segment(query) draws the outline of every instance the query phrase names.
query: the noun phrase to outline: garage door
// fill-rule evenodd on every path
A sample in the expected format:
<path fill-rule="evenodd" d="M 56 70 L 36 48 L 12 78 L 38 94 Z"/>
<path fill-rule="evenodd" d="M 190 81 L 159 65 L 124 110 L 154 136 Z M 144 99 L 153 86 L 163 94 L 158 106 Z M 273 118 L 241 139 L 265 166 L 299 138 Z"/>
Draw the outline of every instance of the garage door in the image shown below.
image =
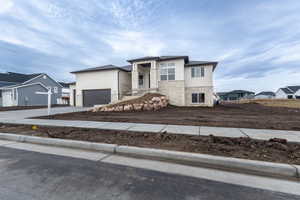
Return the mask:
<path fill-rule="evenodd" d="M 88 107 L 90 107 L 96 105 L 109 104 L 111 101 L 111 89 L 99 89 L 97 90 L 83 90 L 83 106 Z"/>

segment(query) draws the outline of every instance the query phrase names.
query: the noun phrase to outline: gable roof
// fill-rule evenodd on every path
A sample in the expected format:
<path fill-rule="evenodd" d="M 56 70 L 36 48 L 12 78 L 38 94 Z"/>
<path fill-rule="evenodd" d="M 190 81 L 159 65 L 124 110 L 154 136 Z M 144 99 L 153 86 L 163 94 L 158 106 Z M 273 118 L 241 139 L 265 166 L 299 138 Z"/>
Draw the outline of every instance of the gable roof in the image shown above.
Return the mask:
<path fill-rule="evenodd" d="M 255 95 L 255 96 L 262 95 L 271 96 L 275 96 L 275 93 L 270 91 L 264 91 L 262 92 L 261 92 Z"/>
<path fill-rule="evenodd" d="M 256 94 L 254 92 L 245 90 L 234 90 L 227 93 L 228 94 L 232 94 L 243 93 L 247 93 Z"/>
<path fill-rule="evenodd" d="M 40 75 L 41 75 L 41 73 L 37 74 L 25 74 L 10 72 L 6 72 L 8 73 L 0 73 L 0 81 L 3 82 L 17 83 L 23 83 Z"/>
<path fill-rule="evenodd" d="M 294 93 L 296 93 L 300 88 L 300 86 L 288 86 L 286 87 Z"/>
<path fill-rule="evenodd" d="M 113 65 L 105 65 L 103 66 L 96 67 L 92 68 L 89 68 L 81 70 L 70 72 L 75 74 L 77 73 L 92 72 L 98 71 L 109 70 L 117 69 L 122 70 L 128 72 L 130 68 L 130 70 L 131 72 L 131 67 L 129 67 L 129 64 L 128 66 L 120 67 Z"/>
<path fill-rule="evenodd" d="M 57 82 L 64 88 L 69 88 L 70 87 L 70 83 L 61 82 Z"/>
<path fill-rule="evenodd" d="M 19 83 L 16 83 L 12 82 L 0 81 L 0 89 L 2 87 L 6 87 L 11 85 L 15 85 Z"/>
<path fill-rule="evenodd" d="M 288 88 L 282 88 L 278 89 L 281 90 L 286 94 L 294 94 L 294 92 Z"/>

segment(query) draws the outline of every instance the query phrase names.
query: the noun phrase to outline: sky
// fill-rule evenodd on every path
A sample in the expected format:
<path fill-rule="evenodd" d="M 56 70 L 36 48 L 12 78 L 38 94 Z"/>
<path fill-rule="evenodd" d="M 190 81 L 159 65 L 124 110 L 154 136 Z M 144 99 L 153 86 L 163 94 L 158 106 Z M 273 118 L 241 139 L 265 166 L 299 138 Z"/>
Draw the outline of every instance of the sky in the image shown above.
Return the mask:
<path fill-rule="evenodd" d="M 235 89 L 243 89 L 258 92 L 268 90 L 275 91 L 279 88 L 289 85 L 300 85 L 300 0 L 253 0 L 249 1 L 241 0 L 106 0 L 0 0 L 0 72 L 38 73 L 42 72 L 47 73 L 58 81 L 72 81 L 76 78 L 69 72 L 85 68 L 111 64 L 123 66 L 128 59 L 146 56 L 179 55 L 188 55 L 193 60 L 218 61 L 219 64 L 214 74 L 214 82 L 216 91 L 229 91 Z"/>

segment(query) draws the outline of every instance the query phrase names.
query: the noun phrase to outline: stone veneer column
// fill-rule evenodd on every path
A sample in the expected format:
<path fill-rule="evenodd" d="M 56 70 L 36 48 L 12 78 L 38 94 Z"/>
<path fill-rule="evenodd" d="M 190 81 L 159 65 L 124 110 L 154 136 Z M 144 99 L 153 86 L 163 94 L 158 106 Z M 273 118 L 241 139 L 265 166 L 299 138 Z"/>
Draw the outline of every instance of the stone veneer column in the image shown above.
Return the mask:
<path fill-rule="evenodd" d="M 151 61 L 150 77 L 150 88 L 152 89 L 156 89 L 154 90 L 158 89 L 158 69 L 157 62 L 155 61 Z"/>
<path fill-rule="evenodd" d="M 139 77 L 138 69 L 138 65 L 135 63 L 133 63 L 132 70 L 132 74 L 131 72 L 132 78 L 132 90 L 133 94 L 136 93 L 137 93 L 138 89 L 138 75 Z"/>

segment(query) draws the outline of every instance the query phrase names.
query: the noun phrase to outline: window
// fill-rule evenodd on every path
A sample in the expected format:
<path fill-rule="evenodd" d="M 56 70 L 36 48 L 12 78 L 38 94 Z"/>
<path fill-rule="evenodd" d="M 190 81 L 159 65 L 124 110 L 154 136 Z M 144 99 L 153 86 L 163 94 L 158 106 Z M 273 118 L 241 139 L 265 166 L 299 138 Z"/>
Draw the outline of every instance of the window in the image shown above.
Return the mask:
<path fill-rule="evenodd" d="M 53 88 L 54 92 L 54 93 L 58 93 L 58 88 L 56 87 Z"/>
<path fill-rule="evenodd" d="M 160 78 L 162 81 L 165 80 L 175 80 L 175 63 L 161 63 L 160 66 Z"/>
<path fill-rule="evenodd" d="M 143 75 L 139 75 L 139 86 L 143 86 L 144 84 L 144 76 Z"/>
<path fill-rule="evenodd" d="M 50 90 L 51 92 L 51 86 L 49 86 L 48 85 L 47 90 Z"/>
<path fill-rule="evenodd" d="M 204 77 L 204 67 L 192 67 L 191 70 L 191 77 L 193 78 L 200 77 Z"/>
<path fill-rule="evenodd" d="M 203 93 L 192 93 L 192 103 L 204 103 L 205 101 L 205 94 Z"/>

